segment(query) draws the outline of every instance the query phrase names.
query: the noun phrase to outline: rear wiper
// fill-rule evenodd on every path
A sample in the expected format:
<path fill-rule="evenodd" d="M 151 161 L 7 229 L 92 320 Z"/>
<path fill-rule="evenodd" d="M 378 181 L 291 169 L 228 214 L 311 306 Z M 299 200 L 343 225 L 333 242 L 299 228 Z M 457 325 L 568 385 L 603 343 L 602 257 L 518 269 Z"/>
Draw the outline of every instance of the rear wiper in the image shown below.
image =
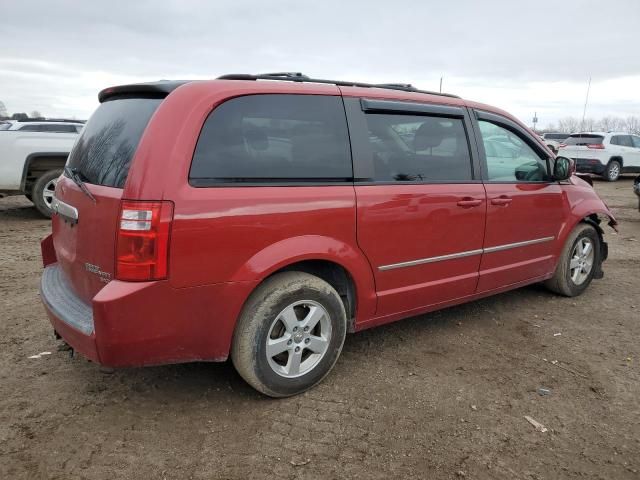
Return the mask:
<path fill-rule="evenodd" d="M 74 167 L 65 166 L 64 171 L 68 176 L 82 191 L 84 193 L 92 200 L 95 205 L 96 200 L 95 198 L 88 189 L 85 184 L 81 178 L 81 173 Z"/>

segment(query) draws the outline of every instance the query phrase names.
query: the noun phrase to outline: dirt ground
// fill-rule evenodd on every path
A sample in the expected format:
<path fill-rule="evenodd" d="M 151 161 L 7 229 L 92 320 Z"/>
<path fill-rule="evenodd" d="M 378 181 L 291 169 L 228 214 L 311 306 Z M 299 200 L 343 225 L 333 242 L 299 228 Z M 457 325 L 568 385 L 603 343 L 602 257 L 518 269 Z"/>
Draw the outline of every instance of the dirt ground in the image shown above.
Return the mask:
<path fill-rule="evenodd" d="M 556 479 L 561 478 L 640 479 L 640 215 L 629 177 L 612 184 L 596 180 L 596 188 L 620 219 L 620 234 L 606 228 L 610 251 L 604 279 L 594 282 L 582 297 L 571 299 L 556 297 L 537 285 L 349 336 L 336 368 L 321 385 L 299 397 L 275 401 L 256 394 L 235 372 L 230 364 L 193 364 L 102 372 L 97 365 L 59 350 L 37 295 L 41 268 L 39 242 L 51 228 L 27 200 L 19 197 L 0 199 L 0 479 L 117 479 L 374 478 Z M 526 421 L 528 415 L 548 428 L 543 434 Z M 539 387 L 551 388 L 551 395 L 538 395 Z M 29 356 L 46 351 L 52 353 L 32 360 Z"/>

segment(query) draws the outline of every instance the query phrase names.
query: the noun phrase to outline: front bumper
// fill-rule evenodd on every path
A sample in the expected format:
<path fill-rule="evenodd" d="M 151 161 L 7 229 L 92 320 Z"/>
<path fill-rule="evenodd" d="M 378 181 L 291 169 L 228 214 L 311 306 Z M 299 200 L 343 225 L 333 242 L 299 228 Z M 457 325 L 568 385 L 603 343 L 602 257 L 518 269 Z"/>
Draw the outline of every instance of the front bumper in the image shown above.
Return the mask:
<path fill-rule="evenodd" d="M 119 367 L 153 365 L 194 361 L 224 361 L 228 356 L 235 323 L 244 302 L 256 284 L 252 282 L 233 282 L 178 289 L 171 287 L 167 281 L 149 282 L 126 282 L 112 280 L 87 304 L 76 296 L 64 273 L 56 262 L 45 267 L 41 281 L 40 292 L 45 309 L 54 329 L 69 345 L 88 359 L 106 366 Z"/>

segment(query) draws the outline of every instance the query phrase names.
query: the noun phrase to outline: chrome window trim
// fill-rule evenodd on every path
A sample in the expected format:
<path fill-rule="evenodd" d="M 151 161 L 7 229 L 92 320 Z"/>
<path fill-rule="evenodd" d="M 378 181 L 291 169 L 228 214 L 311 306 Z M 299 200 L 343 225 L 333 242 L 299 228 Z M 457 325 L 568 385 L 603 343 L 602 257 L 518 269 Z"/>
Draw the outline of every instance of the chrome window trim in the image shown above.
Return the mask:
<path fill-rule="evenodd" d="M 60 200 L 54 196 L 51 204 L 51 208 L 54 213 L 59 215 L 73 224 L 78 223 L 78 210 L 74 207 Z"/>
<path fill-rule="evenodd" d="M 387 265 L 379 266 L 377 270 L 384 271 L 395 269 L 414 266 L 424 264 L 449 260 L 487 253 L 491 253 L 542 243 L 555 240 L 555 236 L 553 236 L 501 245 L 485 248 L 455 253 L 446 255 L 431 257 Z"/>

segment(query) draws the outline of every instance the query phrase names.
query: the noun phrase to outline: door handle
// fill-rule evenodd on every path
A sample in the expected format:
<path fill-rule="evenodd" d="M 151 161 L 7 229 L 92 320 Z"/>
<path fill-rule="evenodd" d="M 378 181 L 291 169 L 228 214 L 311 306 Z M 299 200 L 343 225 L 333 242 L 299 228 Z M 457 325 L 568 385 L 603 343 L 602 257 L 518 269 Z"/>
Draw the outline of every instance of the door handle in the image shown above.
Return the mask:
<path fill-rule="evenodd" d="M 457 202 L 457 205 L 464 208 L 469 208 L 477 206 L 478 206 L 484 201 L 481 199 L 474 199 L 470 197 L 464 197 L 464 198 Z"/>
<path fill-rule="evenodd" d="M 512 198 L 508 197 L 505 195 L 500 195 L 502 196 L 491 199 L 491 204 L 494 205 L 506 206 L 512 202 Z"/>

